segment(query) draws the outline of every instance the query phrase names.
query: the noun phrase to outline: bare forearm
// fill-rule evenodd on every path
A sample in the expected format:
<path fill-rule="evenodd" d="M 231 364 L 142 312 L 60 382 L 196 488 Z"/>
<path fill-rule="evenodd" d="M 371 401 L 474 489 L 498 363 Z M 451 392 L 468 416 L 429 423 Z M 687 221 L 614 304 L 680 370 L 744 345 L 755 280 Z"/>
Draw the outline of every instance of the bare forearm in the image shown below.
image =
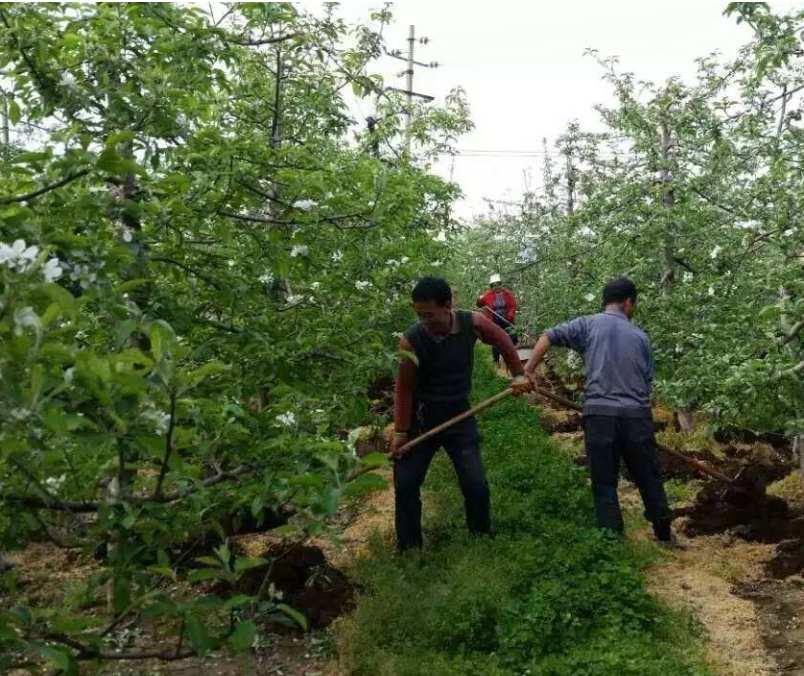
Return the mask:
<path fill-rule="evenodd" d="M 542 334 L 537 342 L 525 367 L 525 374 L 531 379 L 535 373 L 537 368 L 542 361 L 544 356 L 551 347 L 551 343 L 546 334 Z"/>
<path fill-rule="evenodd" d="M 477 313 L 473 318 L 475 330 L 478 337 L 481 341 L 487 344 L 496 346 L 499 350 L 509 370 L 513 376 L 518 376 L 525 375 L 516 349 L 509 335 L 503 329 L 487 320 Z"/>

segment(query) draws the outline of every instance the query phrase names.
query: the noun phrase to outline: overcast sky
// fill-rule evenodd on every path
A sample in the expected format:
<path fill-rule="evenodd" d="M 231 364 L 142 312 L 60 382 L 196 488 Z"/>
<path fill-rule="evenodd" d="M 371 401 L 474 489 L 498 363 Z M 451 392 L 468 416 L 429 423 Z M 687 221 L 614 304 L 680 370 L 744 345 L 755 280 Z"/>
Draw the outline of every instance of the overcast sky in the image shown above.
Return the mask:
<path fill-rule="evenodd" d="M 460 184 L 465 195 L 455 214 L 465 217 L 488 210 L 484 198 L 515 200 L 521 196 L 527 170 L 533 186 L 541 185 L 543 137 L 551 144 L 570 120 L 577 119 L 586 130 L 601 129 L 595 103 L 612 103 L 610 87 L 601 80 L 602 70 L 592 57 L 583 55 L 587 48 L 594 48 L 603 56 L 619 56 L 621 68 L 633 72 L 641 79 L 660 81 L 674 75 L 690 80 L 695 74 L 695 58 L 717 51 L 730 58 L 750 37 L 750 29 L 723 15 L 726 2 L 490 2 L 396 2 L 393 8 L 395 21 L 385 32 L 389 48 L 407 49 L 408 25 L 414 24 L 418 35 L 429 37 L 429 45 L 416 45 L 416 60 L 444 64 L 436 70 L 416 68 L 414 90 L 441 98 L 453 87 L 462 86 L 467 92 L 476 129 L 459 141 L 460 149 L 485 152 L 455 158 L 453 178 Z M 405 87 L 404 78 L 393 75 L 406 67 L 404 63 L 385 56 L 379 66 L 389 85 Z M 382 3 L 355 3 L 343 4 L 339 11 L 348 20 L 365 18 Z M 359 114 L 371 114 L 371 101 L 361 100 Z M 535 152 L 534 156 L 495 155 L 506 151 Z M 449 161 L 438 167 L 439 173 L 450 175 Z M 772 3 L 777 10 L 789 9 L 791 3 Z"/>

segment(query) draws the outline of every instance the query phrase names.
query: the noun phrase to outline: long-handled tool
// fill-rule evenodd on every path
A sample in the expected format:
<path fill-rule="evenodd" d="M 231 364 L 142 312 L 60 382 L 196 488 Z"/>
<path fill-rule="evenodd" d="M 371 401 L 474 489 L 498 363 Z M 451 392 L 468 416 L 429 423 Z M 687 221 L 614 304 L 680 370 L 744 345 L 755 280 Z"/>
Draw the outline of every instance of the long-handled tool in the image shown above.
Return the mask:
<path fill-rule="evenodd" d="M 713 477 L 724 483 L 731 484 L 734 480 L 722 473 L 697 460 L 688 457 L 672 449 L 657 444 L 658 449 L 675 458 L 691 467 L 700 473 Z M 582 412 L 582 407 L 567 399 L 550 391 L 534 385 L 534 392 L 552 400 L 575 411 Z"/>
<path fill-rule="evenodd" d="M 519 333 L 523 336 L 530 341 L 535 343 L 537 341 L 521 328 L 517 328 L 514 324 L 498 313 L 490 307 L 484 305 L 484 309 L 488 310 L 497 317 L 513 328 Z"/>
<path fill-rule="evenodd" d="M 510 387 L 501 392 L 485 400 L 479 404 L 460 414 L 431 429 L 403 445 L 398 451 L 405 452 L 426 440 L 481 411 L 498 403 L 509 396 L 514 394 L 514 389 Z"/>

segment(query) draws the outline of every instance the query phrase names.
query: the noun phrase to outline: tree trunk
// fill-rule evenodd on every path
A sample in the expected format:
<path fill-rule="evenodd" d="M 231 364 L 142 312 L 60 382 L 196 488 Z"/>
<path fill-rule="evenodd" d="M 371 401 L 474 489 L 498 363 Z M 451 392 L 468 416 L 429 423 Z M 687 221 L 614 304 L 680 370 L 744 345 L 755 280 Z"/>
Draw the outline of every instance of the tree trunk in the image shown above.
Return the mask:
<path fill-rule="evenodd" d="M 676 411 L 676 416 L 681 433 L 686 436 L 692 435 L 695 430 L 695 425 L 692 408 L 685 407 Z"/>

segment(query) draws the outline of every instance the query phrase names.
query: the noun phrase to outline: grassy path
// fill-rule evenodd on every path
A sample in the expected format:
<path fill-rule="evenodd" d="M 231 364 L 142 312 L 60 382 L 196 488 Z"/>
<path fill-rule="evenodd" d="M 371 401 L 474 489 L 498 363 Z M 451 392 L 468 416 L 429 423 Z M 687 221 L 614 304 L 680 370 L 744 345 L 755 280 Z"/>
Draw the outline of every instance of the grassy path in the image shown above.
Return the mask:
<path fill-rule="evenodd" d="M 476 539 L 465 535 L 461 501 L 453 471 L 444 453 L 438 455 L 424 488 L 433 493 L 425 504 L 426 553 L 395 557 L 378 538 L 369 555 L 356 564 L 356 573 L 363 590 L 356 612 L 341 632 L 348 672 L 367 676 L 530 675 L 602 676 L 606 675 L 675 676 L 709 674 L 702 657 L 701 638 L 690 618 L 662 607 L 646 593 L 640 571 L 646 562 L 625 544 L 610 541 L 592 527 L 592 509 L 585 469 L 577 467 L 551 443 L 538 426 L 538 412 L 522 400 L 508 400 L 483 414 L 480 422 L 484 457 L 491 486 L 496 539 Z M 485 354 L 477 365 L 475 398 L 481 400 L 501 389 Z"/>

